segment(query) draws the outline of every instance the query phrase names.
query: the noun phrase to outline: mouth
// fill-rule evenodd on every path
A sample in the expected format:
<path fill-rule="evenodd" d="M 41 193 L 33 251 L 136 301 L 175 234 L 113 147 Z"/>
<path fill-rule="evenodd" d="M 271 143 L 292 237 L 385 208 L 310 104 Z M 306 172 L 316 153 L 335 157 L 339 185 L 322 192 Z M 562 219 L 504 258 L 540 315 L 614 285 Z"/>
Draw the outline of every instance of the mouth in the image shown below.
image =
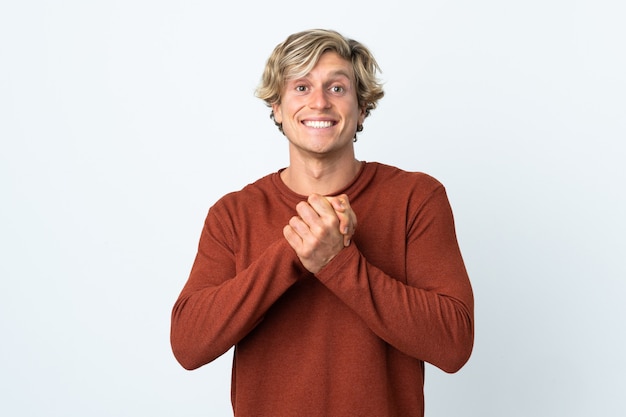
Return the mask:
<path fill-rule="evenodd" d="M 318 129 L 328 128 L 333 126 L 337 123 L 336 122 L 329 120 L 306 120 L 302 121 L 303 126 L 304 125 L 311 128 Z"/>

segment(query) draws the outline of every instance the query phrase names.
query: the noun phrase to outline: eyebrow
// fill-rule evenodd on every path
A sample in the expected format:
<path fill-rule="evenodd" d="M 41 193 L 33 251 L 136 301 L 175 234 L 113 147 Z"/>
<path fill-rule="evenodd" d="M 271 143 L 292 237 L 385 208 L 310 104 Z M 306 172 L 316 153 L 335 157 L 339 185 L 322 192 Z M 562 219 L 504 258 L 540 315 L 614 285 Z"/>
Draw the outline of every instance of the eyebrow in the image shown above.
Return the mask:
<path fill-rule="evenodd" d="M 351 82 L 356 81 L 350 75 L 347 71 L 340 69 L 341 70 L 331 71 L 328 78 L 334 79 L 333 78 L 345 77 L 346 78 Z M 295 77 L 284 80 L 288 83 L 289 82 L 296 82 L 299 80 L 304 80 L 309 78 L 309 74 L 299 77 Z"/>
<path fill-rule="evenodd" d="M 331 77 L 343 76 L 351 80 L 352 80 L 352 78 L 349 73 L 348 73 L 344 70 L 338 70 L 330 73 Z"/>

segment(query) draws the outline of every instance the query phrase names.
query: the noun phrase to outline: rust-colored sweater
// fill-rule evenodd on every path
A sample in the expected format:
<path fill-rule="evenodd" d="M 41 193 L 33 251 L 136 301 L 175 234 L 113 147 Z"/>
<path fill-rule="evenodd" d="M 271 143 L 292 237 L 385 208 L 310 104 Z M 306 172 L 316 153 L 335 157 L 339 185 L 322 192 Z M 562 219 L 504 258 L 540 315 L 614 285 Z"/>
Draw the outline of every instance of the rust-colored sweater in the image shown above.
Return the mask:
<path fill-rule="evenodd" d="M 237 192 L 226 195 L 209 210 L 190 276 L 172 310 L 171 342 L 175 357 L 187 369 L 195 369 L 215 359 L 235 345 L 232 384 L 232 404 L 236 417 L 335 417 L 350 416 L 395 417 L 422 416 L 424 412 L 423 386 L 424 360 L 448 372 L 457 372 L 469 358 L 473 344 L 473 294 L 457 242 L 451 209 L 443 186 L 427 174 L 411 173 L 377 163 L 364 163 L 356 179 L 337 194 L 347 193 L 359 223 L 351 245 L 345 248 L 315 276 L 306 270 L 281 233 L 283 228 L 295 213 L 295 205 L 307 197 L 293 193 L 281 180 L 278 172 L 267 176 Z"/>

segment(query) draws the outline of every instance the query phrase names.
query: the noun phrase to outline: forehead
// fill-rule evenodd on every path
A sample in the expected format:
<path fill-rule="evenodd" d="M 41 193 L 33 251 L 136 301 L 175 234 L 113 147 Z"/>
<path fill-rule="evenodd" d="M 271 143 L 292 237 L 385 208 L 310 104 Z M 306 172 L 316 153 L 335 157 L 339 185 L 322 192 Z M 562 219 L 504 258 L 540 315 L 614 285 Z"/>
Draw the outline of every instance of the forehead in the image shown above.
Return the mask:
<path fill-rule="evenodd" d="M 286 81 L 303 78 L 320 77 L 337 77 L 344 76 L 350 80 L 354 80 L 354 70 L 350 61 L 344 58 L 334 51 L 327 51 L 322 54 L 314 65 L 310 63 L 299 67 L 295 67 L 288 71 L 287 72 Z"/>

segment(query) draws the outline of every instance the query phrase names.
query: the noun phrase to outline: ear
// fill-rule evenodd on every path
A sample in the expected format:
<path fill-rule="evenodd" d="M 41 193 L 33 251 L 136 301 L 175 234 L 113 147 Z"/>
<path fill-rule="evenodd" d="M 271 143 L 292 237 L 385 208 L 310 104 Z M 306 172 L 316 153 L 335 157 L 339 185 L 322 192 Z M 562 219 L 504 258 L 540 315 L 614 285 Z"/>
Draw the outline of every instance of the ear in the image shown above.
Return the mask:
<path fill-rule="evenodd" d="M 274 115 L 274 119 L 276 123 L 281 124 L 282 122 L 282 115 L 280 103 L 276 103 L 272 104 L 272 110 Z"/>
<path fill-rule="evenodd" d="M 366 116 L 366 107 L 364 106 L 360 108 L 359 115 L 358 124 L 362 125 Z"/>

